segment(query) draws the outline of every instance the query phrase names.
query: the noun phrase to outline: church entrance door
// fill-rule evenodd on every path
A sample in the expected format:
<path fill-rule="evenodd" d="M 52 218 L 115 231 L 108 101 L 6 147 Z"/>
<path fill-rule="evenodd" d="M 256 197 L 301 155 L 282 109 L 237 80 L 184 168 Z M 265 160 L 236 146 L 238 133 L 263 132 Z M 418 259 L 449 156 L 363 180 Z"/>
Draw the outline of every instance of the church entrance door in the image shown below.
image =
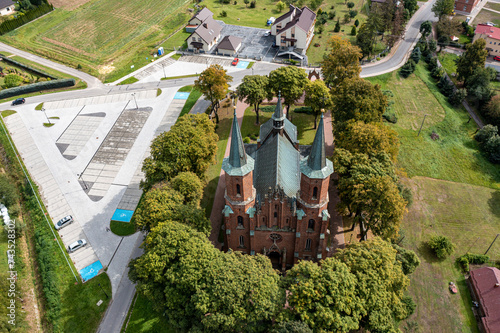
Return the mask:
<path fill-rule="evenodd" d="M 279 252 L 273 251 L 268 254 L 268 256 L 271 261 L 272 265 L 274 269 L 281 269 L 281 265 L 280 267 L 281 261 L 281 255 Z"/>

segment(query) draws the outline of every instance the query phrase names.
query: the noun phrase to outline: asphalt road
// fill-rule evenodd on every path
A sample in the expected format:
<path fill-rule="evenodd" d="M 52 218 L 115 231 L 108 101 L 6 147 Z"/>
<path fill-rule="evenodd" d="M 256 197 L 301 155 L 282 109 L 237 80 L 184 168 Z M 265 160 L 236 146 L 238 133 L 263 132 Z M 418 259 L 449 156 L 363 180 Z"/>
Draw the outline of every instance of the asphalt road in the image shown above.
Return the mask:
<path fill-rule="evenodd" d="M 431 10 L 436 0 L 432 0 L 425 3 L 420 3 L 421 7 L 414 15 L 410 21 L 403 40 L 401 41 L 399 46 L 391 58 L 373 65 L 366 65 L 362 67 L 361 77 L 368 77 L 375 76 L 394 71 L 404 65 L 408 55 L 413 46 L 418 40 L 420 26 L 425 20 L 437 21 L 438 19 Z"/>

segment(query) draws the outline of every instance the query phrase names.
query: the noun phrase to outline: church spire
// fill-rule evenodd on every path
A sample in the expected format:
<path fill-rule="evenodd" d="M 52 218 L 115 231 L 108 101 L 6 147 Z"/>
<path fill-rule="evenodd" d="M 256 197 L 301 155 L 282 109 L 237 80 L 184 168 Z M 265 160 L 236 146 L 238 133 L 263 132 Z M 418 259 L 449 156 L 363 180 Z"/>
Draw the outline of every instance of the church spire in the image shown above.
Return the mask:
<path fill-rule="evenodd" d="M 283 127 L 283 123 L 285 118 L 282 107 L 281 100 L 281 92 L 279 91 L 278 95 L 278 99 L 274 114 L 273 115 L 272 117 L 273 121 L 273 127 L 279 129 Z"/>
<path fill-rule="evenodd" d="M 245 151 L 243 142 L 240 130 L 238 125 L 236 113 L 236 109 L 235 108 L 232 127 L 232 131 L 230 151 L 229 159 L 228 161 L 231 166 L 237 168 L 245 166 L 247 163 L 247 157 Z"/>
<path fill-rule="evenodd" d="M 312 145 L 311 150 L 309 157 L 307 161 L 307 165 L 313 170 L 319 170 L 323 169 L 326 165 L 325 140 L 324 128 L 323 117 L 323 113 L 322 113 L 318 128 Z"/>

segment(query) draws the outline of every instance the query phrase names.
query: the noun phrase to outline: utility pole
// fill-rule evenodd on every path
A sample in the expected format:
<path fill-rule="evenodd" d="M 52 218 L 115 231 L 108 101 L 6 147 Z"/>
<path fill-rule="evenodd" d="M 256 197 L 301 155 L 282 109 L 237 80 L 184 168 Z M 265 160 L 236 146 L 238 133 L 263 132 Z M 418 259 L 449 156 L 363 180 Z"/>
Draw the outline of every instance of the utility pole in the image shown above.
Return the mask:
<path fill-rule="evenodd" d="M 138 109 L 138 105 L 136 100 L 135 93 L 132 93 L 132 95 L 134 99 L 134 101 L 136 105 L 136 109 Z"/>
<path fill-rule="evenodd" d="M 46 117 L 47 120 L 49 124 L 51 124 L 50 120 L 46 114 L 45 110 L 42 106 L 41 112 L 42 111 Z"/>
<path fill-rule="evenodd" d="M 420 133 L 424 123 L 425 119 L 428 114 L 425 114 L 419 130 L 417 137 L 418 137 Z"/>
<path fill-rule="evenodd" d="M 81 179 L 84 185 L 85 191 L 86 189 L 87 191 L 88 187 L 83 178 L 82 179 L 83 173 L 79 174 L 76 175 L 80 177 L 77 179 Z"/>
<path fill-rule="evenodd" d="M 485 255 L 486 255 L 496 240 L 499 236 L 500 234 L 497 234 L 495 238 L 492 243 L 491 243 L 489 247 L 484 254 Z"/>
<path fill-rule="evenodd" d="M 162 65 L 164 76 L 165 80 L 166 79 L 165 66 L 165 65 L 162 61 Z"/>

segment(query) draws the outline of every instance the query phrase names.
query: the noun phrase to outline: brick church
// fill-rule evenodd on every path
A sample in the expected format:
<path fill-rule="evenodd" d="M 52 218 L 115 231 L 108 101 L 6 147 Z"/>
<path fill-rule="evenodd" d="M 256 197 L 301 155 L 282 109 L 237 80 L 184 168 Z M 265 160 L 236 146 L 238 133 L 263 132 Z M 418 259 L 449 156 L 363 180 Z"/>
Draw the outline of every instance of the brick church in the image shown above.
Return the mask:
<path fill-rule="evenodd" d="M 258 143 L 253 149 L 247 146 L 248 153 L 245 148 L 235 114 L 233 119 L 230 152 L 229 157 L 224 159 L 222 166 L 226 180 L 224 217 L 225 235 L 225 248 L 253 255 L 257 253 L 267 255 L 275 268 L 283 270 L 289 268 L 299 260 L 319 260 L 326 257 L 327 252 L 326 235 L 329 222 L 328 204 L 329 200 L 328 191 L 330 176 L 333 172 L 332 162 L 326 159 L 324 127 L 322 115 L 312 146 L 306 148 L 306 156 L 301 157 L 304 146 L 299 147 L 297 136 L 297 128 L 284 115 L 279 97 L 273 117 L 261 126 Z"/>

